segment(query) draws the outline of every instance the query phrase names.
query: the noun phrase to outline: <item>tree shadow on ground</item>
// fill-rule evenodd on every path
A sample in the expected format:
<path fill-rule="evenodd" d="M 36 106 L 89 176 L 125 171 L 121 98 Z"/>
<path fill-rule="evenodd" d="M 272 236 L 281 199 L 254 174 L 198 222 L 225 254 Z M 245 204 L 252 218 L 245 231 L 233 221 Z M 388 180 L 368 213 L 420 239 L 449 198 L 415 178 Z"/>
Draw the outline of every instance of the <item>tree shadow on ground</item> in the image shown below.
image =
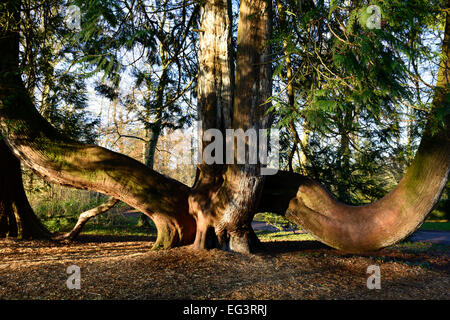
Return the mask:
<path fill-rule="evenodd" d="M 79 235 L 72 243 L 103 243 L 126 242 L 156 242 L 156 236 L 144 236 L 124 235 Z"/>
<path fill-rule="evenodd" d="M 309 240 L 305 241 L 291 241 L 288 240 L 284 241 L 280 241 L 262 242 L 261 246 L 254 253 L 263 254 L 267 254 L 274 255 L 284 253 L 298 252 L 308 250 L 313 250 L 326 249 L 332 251 L 336 250 L 318 241 L 313 241 Z"/>
<path fill-rule="evenodd" d="M 411 266 L 418 266 L 422 268 L 439 271 L 450 274 L 450 256 L 437 254 L 436 252 L 429 253 L 427 252 L 415 252 L 412 250 L 401 250 L 393 248 L 388 248 L 377 251 L 358 254 L 353 254 L 340 251 L 330 247 L 318 241 L 287 241 L 282 241 L 262 242 L 262 246 L 255 251 L 255 254 L 261 255 L 276 256 L 281 254 L 298 252 L 318 257 L 328 255 L 344 258 L 363 257 L 373 259 L 375 263 L 395 262 Z"/>

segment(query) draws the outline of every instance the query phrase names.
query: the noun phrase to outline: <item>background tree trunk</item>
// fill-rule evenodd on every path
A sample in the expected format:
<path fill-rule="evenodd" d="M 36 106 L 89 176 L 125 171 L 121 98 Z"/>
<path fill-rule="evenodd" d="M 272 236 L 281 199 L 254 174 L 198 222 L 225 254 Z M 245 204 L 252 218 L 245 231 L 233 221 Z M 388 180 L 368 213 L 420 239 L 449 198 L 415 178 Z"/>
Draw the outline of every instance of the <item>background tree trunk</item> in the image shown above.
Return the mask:
<path fill-rule="evenodd" d="M 144 145 L 144 164 L 151 169 L 155 168 L 154 167 L 154 163 L 156 150 L 159 138 L 161 134 L 162 126 L 162 110 L 164 103 L 164 98 L 165 88 L 167 84 L 168 80 L 168 67 L 167 63 L 164 58 L 165 56 L 162 46 L 160 47 L 161 53 L 160 55 L 163 65 L 162 75 L 158 84 L 158 88 L 156 94 L 156 103 L 158 107 L 156 114 L 156 121 L 153 123 L 146 123 L 150 127 L 145 128 L 145 138 L 149 140 L 147 140 Z M 138 226 L 145 227 L 150 227 L 149 221 L 147 216 L 143 214 L 140 214 L 138 224 Z M 148 90 L 152 90 L 149 87 Z"/>
<path fill-rule="evenodd" d="M 94 208 L 87 211 L 81 213 L 76 224 L 72 230 L 68 232 L 61 236 L 56 237 L 55 239 L 60 240 L 66 239 L 69 240 L 74 240 L 80 233 L 87 222 L 92 218 L 96 216 L 106 212 L 112 208 L 117 204 L 118 200 L 113 198 L 109 198 L 106 202 Z"/>

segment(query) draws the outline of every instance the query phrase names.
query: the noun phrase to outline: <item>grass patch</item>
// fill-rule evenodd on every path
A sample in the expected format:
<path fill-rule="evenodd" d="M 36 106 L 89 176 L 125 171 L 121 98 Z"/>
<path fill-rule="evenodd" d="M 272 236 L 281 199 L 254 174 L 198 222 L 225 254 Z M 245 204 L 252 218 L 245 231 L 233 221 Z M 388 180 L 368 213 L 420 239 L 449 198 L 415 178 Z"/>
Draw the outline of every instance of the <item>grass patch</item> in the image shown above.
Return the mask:
<path fill-rule="evenodd" d="M 95 217 L 86 224 L 80 234 L 93 235 L 104 235 L 127 236 L 157 236 L 157 231 L 153 221 L 149 220 L 150 226 L 147 227 L 138 226 L 139 218 L 134 216 L 128 216 L 117 213 L 119 209 L 113 209 L 108 213 Z M 50 231 L 54 233 L 70 231 L 74 227 L 78 217 L 55 217 L 50 219 L 43 219 L 42 222 Z"/>
<path fill-rule="evenodd" d="M 254 216 L 253 221 L 259 222 L 263 222 L 278 229 L 278 230 L 283 231 L 283 229 L 295 229 L 299 227 L 294 223 L 293 223 L 284 217 L 279 215 L 267 212 L 263 213 L 258 213 Z"/>
<path fill-rule="evenodd" d="M 267 223 L 267 224 L 277 228 L 281 231 L 284 228 L 295 227 L 299 227 L 294 224 L 282 216 L 265 212 L 267 213 L 257 213 L 254 217 L 253 221 L 262 222 Z M 419 230 L 433 230 L 450 231 L 450 222 L 448 221 L 442 222 L 438 222 L 428 221 L 423 224 Z"/>
<path fill-rule="evenodd" d="M 264 231 L 260 231 L 260 230 L 255 232 L 258 237 L 261 241 L 305 241 L 316 240 L 315 238 L 308 234 L 299 233 L 295 233 L 291 231 L 282 231 L 276 232 Z"/>
<path fill-rule="evenodd" d="M 149 229 L 141 227 L 136 227 L 136 226 L 124 228 L 112 227 L 102 226 L 104 227 L 94 227 L 96 228 L 86 226 L 86 228 L 82 230 L 82 234 L 89 235 L 103 235 L 126 236 L 152 236 L 156 237 L 157 233 L 156 230 Z"/>
<path fill-rule="evenodd" d="M 450 246 L 448 245 L 431 243 L 427 242 L 415 242 L 405 241 L 394 245 L 389 248 L 396 249 L 397 249 L 404 252 L 413 253 L 450 253 Z"/>
<path fill-rule="evenodd" d="M 420 230 L 429 230 L 446 231 L 450 231 L 450 222 L 426 222 L 421 226 Z"/>
<path fill-rule="evenodd" d="M 421 253 L 444 254 L 450 254 L 450 246 L 448 245 L 438 244 L 426 242 L 415 242 L 406 241 L 390 246 L 389 249 L 393 249 L 401 251 L 407 253 L 414 253 L 416 254 Z M 255 232 L 259 239 L 264 242 L 275 241 L 313 241 L 317 240 L 312 236 L 308 234 L 299 233 L 295 233 L 291 231 L 282 231 L 278 232 L 264 231 L 259 230 Z"/>

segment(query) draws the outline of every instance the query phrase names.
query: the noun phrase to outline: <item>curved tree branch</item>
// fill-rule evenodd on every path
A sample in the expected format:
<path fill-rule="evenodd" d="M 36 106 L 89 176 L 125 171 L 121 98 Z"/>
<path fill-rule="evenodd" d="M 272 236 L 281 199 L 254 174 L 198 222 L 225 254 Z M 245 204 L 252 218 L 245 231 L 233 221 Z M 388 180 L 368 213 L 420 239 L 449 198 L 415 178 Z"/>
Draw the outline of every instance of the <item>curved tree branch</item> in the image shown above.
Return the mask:
<path fill-rule="evenodd" d="M 270 211 L 284 215 L 289 219 L 295 222 L 323 242 L 335 248 L 350 252 L 361 252 L 379 249 L 395 243 L 403 239 L 419 228 L 438 201 L 447 181 L 450 168 L 450 114 L 445 117 L 445 125 L 439 128 L 431 119 L 428 124 L 415 158 L 397 187 L 381 199 L 371 204 L 362 206 L 351 206 L 340 203 L 324 188 L 318 183 L 306 177 L 290 172 L 280 172 L 276 175 L 267 177 L 259 211 Z M 447 14 L 444 41 L 442 49 L 443 57 L 440 67 L 433 103 L 435 109 L 449 109 L 449 100 L 450 57 L 449 52 L 450 30 L 450 14 Z"/>
<path fill-rule="evenodd" d="M 351 206 L 340 203 L 323 187 L 318 183 L 307 177 L 291 172 L 280 171 L 277 175 L 267 177 L 258 211 L 262 212 L 269 211 L 283 215 L 309 232 L 319 240 L 335 248 L 349 252 L 360 252 L 376 250 L 393 244 L 403 239 L 419 228 L 438 201 L 447 181 L 450 164 L 450 144 L 448 134 L 446 140 L 424 138 L 413 163 L 396 188 L 381 199 L 371 204 L 362 206 Z"/>

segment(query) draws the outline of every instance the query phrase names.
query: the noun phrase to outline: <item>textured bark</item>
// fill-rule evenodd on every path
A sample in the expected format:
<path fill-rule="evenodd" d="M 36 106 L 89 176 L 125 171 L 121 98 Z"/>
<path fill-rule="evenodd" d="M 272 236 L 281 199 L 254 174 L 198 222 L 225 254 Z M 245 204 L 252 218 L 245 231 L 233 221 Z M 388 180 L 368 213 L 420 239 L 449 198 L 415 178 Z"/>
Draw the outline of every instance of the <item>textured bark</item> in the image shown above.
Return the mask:
<path fill-rule="evenodd" d="M 232 123 L 234 72 L 233 65 L 231 27 L 231 0 L 215 0 L 205 2 L 201 8 L 200 16 L 199 61 L 198 92 L 198 114 L 202 126 L 198 133 L 201 139 L 205 131 L 209 129 L 218 129 L 224 132 L 226 128 L 231 128 Z M 202 159 L 197 169 L 197 178 L 189 196 L 189 207 L 191 214 L 197 218 L 197 229 L 194 247 L 198 249 L 217 247 L 218 243 L 215 231 L 215 226 L 221 218 L 214 210 L 213 202 L 223 181 L 224 166 L 219 164 L 209 165 Z M 201 150 L 202 152 L 208 145 L 202 141 Z"/>
<path fill-rule="evenodd" d="M 270 5 L 265 1 L 240 1 L 237 47 L 236 74 L 234 93 L 232 89 L 231 28 L 231 1 L 209 1 L 204 5 L 202 12 L 199 60 L 200 65 L 199 84 L 200 118 L 204 130 L 212 128 L 221 130 L 225 137 L 225 129 L 241 129 L 245 131 L 249 129 L 263 129 L 267 127 L 267 119 L 265 115 L 268 106 L 264 104 L 271 94 L 271 67 L 266 43 L 270 32 Z M 249 253 L 258 241 L 251 227 L 251 223 L 264 181 L 259 172 L 260 166 L 256 164 L 232 165 L 223 166 L 217 165 L 207 165 L 203 162 L 199 166 L 199 175 L 189 199 L 191 213 L 197 217 L 197 233 L 194 248 L 220 247 L 227 250 Z"/>
<path fill-rule="evenodd" d="M 188 214 L 187 195 L 189 188 L 181 183 L 157 173 L 136 160 L 94 145 L 84 145 L 59 136 L 35 110 L 28 100 L 24 99 L 25 95 L 17 96 L 21 101 L 14 99 L 14 103 L 1 109 L 2 130 L 16 154 L 23 162 L 48 181 L 83 189 L 88 189 L 107 194 L 136 208 L 155 220 L 162 221 L 166 220 L 170 224 L 169 228 L 158 229 L 158 238 L 156 246 L 164 248 L 189 243 L 193 240 L 195 229 L 195 220 Z M 171 230 L 169 235 L 163 235 L 167 230 Z"/>
<path fill-rule="evenodd" d="M 236 79 L 234 97 L 233 128 L 246 130 L 253 129 L 257 132 L 261 129 L 267 129 L 269 125 L 269 117 L 265 114 L 269 106 L 267 99 L 271 97 L 272 77 L 272 70 L 270 60 L 270 48 L 267 43 L 271 32 L 271 2 L 263 0 L 259 1 L 245 1 L 240 1 L 237 44 Z M 256 207 L 260 199 L 264 178 L 260 173 L 260 164 L 258 158 L 258 164 L 233 164 L 228 166 L 225 175 L 224 182 L 217 196 L 216 211 L 221 212 L 222 217 L 216 229 L 220 244 L 224 247 L 233 251 L 244 252 L 251 252 L 257 243 L 257 239 L 251 227 L 251 222 L 256 211 Z M 237 163 L 236 154 L 234 163 Z"/>
<path fill-rule="evenodd" d="M 190 243 L 193 239 L 195 228 L 195 220 L 188 214 L 187 195 L 189 188 L 181 183 L 160 174 L 148 168 L 143 164 L 128 157 L 97 146 L 80 144 L 57 136 L 50 126 L 45 131 L 38 128 L 45 128 L 46 123 L 35 113 L 32 118 L 28 117 L 33 113 L 32 105 L 28 105 L 28 116 L 24 119 L 12 121 L 16 129 L 12 130 L 6 125 L 1 126 L 17 156 L 36 172 L 51 182 L 83 189 L 88 189 L 107 194 L 136 208 L 155 220 L 162 221 L 166 220 L 170 224 L 169 228 L 158 229 L 158 239 L 156 245 L 163 248 Z M 0 118 L 5 119 L 13 108 L 3 108 L 0 112 Z M 26 125 L 32 123 L 37 125 L 30 128 Z M 170 229 L 170 235 L 163 235 L 166 231 Z"/>
<path fill-rule="evenodd" d="M 2 138 L 0 141 L 0 231 L 0 237 L 15 237 L 25 239 L 49 238 L 50 234 L 40 222 L 34 213 L 29 203 L 24 190 L 23 185 L 20 164 L 19 160 L 15 157 L 5 143 Z"/>
<path fill-rule="evenodd" d="M 283 215 L 310 233 L 322 242 L 340 250 L 356 253 L 375 250 L 391 245 L 405 238 L 419 228 L 438 201 L 447 181 L 450 164 L 450 145 L 448 132 L 446 136 L 427 136 L 423 138 L 421 145 L 411 166 L 397 187 L 383 198 L 369 205 L 356 207 L 343 204 L 337 201 L 329 192 L 318 183 L 304 176 L 290 172 L 280 172 L 276 175 L 267 177 L 263 194 L 258 210 L 262 212 L 269 211 Z M 447 123 L 447 133 L 449 127 Z"/>
<path fill-rule="evenodd" d="M 58 240 L 62 240 L 65 239 L 70 240 L 74 240 L 80 233 L 87 222 L 92 218 L 106 212 L 115 206 L 119 201 L 113 198 L 109 198 L 106 202 L 96 207 L 85 212 L 81 213 L 76 224 L 72 230 L 63 235 L 55 238 Z"/>

